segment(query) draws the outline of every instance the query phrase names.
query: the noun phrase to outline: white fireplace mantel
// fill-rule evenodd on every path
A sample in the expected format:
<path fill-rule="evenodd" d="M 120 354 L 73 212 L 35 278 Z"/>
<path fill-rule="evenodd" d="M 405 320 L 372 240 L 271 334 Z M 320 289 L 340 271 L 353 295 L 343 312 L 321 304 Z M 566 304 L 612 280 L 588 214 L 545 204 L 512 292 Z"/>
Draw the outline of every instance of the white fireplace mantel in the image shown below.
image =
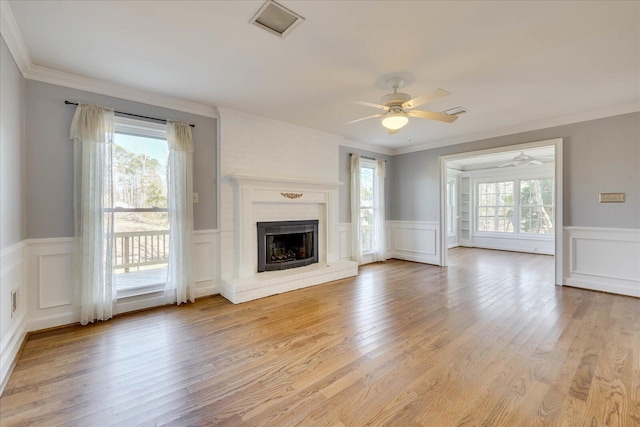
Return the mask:
<path fill-rule="evenodd" d="M 357 263 L 339 259 L 338 234 L 338 189 L 343 183 L 328 181 L 269 177 L 245 174 L 231 174 L 224 177 L 233 188 L 234 195 L 232 205 L 224 211 L 233 214 L 233 237 L 234 257 L 233 268 L 223 280 L 222 294 L 233 302 L 241 302 L 256 298 L 342 278 L 357 274 Z M 279 221 L 293 219 L 319 219 L 319 263 L 309 266 L 275 272 L 267 272 L 257 273 L 256 221 Z M 317 218 L 300 217 L 314 215 Z"/>
<path fill-rule="evenodd" d="M 289 187 L 294 188 L 322 189 L 329 190 L 334 190 L 342 186 L 343 182 L 338 182 L 319 180 L 308 180 L 283 177 L 269 177 L 246 174 L 237 174 L 230 174 L 225 177 L 228 180 L 235 183 L 240 186 L 247 187 L 270 187 L 285 188 Z"/>

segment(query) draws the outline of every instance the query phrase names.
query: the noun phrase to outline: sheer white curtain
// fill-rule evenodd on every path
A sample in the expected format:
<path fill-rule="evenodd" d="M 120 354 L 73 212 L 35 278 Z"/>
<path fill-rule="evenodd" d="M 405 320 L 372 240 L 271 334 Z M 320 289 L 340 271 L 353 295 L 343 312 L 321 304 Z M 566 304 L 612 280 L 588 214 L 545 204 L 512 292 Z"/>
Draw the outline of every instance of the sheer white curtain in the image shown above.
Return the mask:
<path fill-rule="evenodd" d="M 188 124 L 169 121 L 167 125 L 167 140 L 169 147 L 168 176 L 168 204 L 170 228 L 168 274 L 165 292 L 167 302 L 180 304 L 195 301 L 195 290 L 191 271 L 192 261 L 193 207 L 192 201 L 193 189 L 193 146 L 191 128 Z"/>
<path fill-rule="evenodd" d="M 386 241 L 385 218 L 385 194 L 384 190 L 386 170 L 386 162 L 381 159 L 376 159 L 376 165 L 374 177 L 374 213 L 373 236 L 373 261 L 386 261 Z"/>
<path fill-rule="evenodd" d="M 360 155 L 353 153 L 351 156 L 351 232 L 352 236 L 351 255 L 352 260 L 356 261 L 361 265 L 363 261 L 361 242 L 360 215 Z"/>
<path fill-rule="evenodd" d="M 97 106 L 81 103 L 76 109 L 70 129 L 70 138 L 74 140 L 74 241 L 75 245 L 74 276 L 76 287 L 80 294 L 81 318 L 82 325 L 99 320 L 106 320 L 112 317 L 116 295 L 114 283 L 113 264 L 113 234 L 114 230 L 113 217 L 112 171 L 111 167 L 113 146 L 114 126 L 114 111 Z"/>

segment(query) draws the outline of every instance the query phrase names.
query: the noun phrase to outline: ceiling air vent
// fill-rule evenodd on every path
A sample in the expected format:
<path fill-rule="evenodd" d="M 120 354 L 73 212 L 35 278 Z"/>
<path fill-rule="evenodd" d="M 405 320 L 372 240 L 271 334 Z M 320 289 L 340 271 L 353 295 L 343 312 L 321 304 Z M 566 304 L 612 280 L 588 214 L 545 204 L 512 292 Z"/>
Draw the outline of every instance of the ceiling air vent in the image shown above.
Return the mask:
<path fill-rule="evenodd" d="M 459 115 L 467 112 L 469 111 L 465 108 L 461 106 L 453 108 L 452 108 L 443 112 L 446 114 L 453 115 Z"/>
<path fill-rule="evenodd" d="M 275 2 L 271 0 L 268 0 L 258 11 L 251 20 L 250 22 L 270 32 L 283 38 L 287 35 L 298 25 L 305 20 L 304 18 Z"/>

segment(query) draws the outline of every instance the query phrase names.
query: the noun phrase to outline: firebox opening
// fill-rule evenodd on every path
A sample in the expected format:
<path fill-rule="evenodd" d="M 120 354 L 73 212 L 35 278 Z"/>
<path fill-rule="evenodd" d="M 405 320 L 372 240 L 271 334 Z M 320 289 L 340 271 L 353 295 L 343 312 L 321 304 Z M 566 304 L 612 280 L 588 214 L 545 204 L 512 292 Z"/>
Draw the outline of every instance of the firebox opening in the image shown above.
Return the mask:
<path fill-rule="evenodd" d="M 257 223 L 258 233 L 258 272 L 281 270 L 303 266 L 318 262 L 318 219 L 309 221 L 295 221 L 261 222 Z"/>

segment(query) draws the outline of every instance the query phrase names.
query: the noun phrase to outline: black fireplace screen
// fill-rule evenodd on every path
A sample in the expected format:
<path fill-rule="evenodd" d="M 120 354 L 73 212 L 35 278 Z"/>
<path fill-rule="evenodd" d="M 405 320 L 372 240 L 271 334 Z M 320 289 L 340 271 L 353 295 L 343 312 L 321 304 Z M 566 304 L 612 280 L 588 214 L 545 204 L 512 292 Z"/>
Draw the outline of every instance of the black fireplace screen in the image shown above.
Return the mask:
<path fill-rule="evenodd" d="M 318 220 L 303 221 L 257 222 L 258 236 L 258 272 L 280 270 L 303 266 L 318 262 Z"/>

